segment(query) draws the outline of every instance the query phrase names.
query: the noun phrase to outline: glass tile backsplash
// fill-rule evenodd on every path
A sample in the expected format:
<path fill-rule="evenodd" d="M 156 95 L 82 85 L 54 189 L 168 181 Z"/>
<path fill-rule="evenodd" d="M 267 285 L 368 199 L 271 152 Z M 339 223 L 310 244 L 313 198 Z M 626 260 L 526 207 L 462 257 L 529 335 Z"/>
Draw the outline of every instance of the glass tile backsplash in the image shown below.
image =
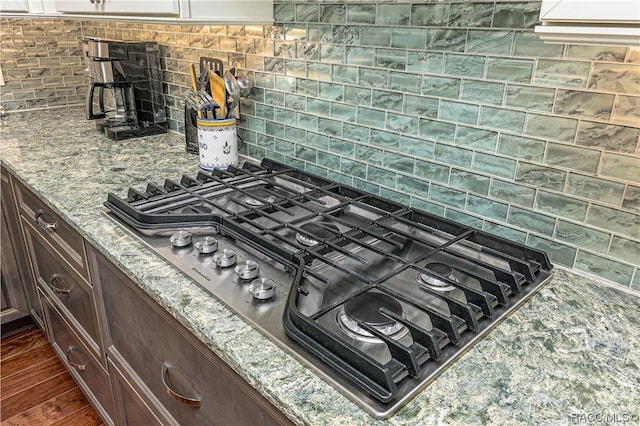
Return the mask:
<path fill-rule="evenodd" d="M 539 1 L 448 1 L 428 2 L 276 0 L 274 6 L 276 23 L 272 26 L 187 26 L 144 24 L 109 21 L 2 19 L 2 70 L 6 81 L 0 96 L 8 110 L 50 107 L 83 103 L 87 84 L 80 42 L 84 36 L 159 41 L 171 129 L 183 133 L 183 115 L 179 97 L 190 86 L 188 67 L 202 56 L 217 57 L 251 77 L 255 85 L 241 105 L 240 133 L 245 143 L 244 156 L 257 160 L 270 157 L 395 200 L 545 250 L 557 264 L 640 291 L 640 53 L 639 48 L 544 44 L 532 30 L 538 21 Z"/>

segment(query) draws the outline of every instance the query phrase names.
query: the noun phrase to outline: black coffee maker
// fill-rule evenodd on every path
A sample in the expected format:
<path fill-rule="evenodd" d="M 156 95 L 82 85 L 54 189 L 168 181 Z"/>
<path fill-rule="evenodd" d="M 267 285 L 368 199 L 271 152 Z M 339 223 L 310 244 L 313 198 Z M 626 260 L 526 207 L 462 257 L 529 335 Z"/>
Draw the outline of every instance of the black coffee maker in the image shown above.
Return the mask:
<path fill-rule="evenodd" d="M 87 96 L 86 115 L 88 120 L 96 120 L 96 128 L 112 139 L 117 140 L 167 132 L 167 123 L 162 85 L 162 75 L 159 56 L 159 48 L 156 42 L 129 42 L 92 38 L 87 38 L 82 42 L 87 64 L 87 72 L 91 80 Z"/>

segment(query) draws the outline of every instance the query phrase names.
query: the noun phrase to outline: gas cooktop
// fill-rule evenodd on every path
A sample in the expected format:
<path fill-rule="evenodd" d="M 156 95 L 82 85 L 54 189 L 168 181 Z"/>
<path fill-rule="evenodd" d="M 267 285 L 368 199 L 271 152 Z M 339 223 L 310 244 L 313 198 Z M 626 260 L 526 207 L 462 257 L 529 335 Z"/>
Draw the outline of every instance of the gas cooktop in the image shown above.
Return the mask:
<path fill-rule="evenodd" d="M 151 183 L 143 190 L 130 189 L 125 198 L 108 193 L 106 213 L 169 262 L 374 417 L 389 418 L 493 328 L 551 279 L 553 267 L 545 253 L 265 158 L 260 165 L 247 162 L 242 166 L 165 181 L 161 186 Z"/>

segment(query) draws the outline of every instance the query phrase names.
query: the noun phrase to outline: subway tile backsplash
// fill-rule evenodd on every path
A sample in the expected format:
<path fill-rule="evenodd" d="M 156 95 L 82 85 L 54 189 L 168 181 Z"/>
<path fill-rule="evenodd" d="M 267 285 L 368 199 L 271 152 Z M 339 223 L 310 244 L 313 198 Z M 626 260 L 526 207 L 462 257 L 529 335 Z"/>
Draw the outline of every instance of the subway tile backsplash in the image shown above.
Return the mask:
<path fill-rule="evenodd" d="M 1 102 L 10 110 L 40 108 L 83 103 L 87 84 L 80 42 L 85 35 L 132 40 L 151 39 L 160 43 L 171 130 L 184 132 L 180 94 L 189 88 L 188 65 L 203 56 L 213 56 L 249 75 L 256 82 L 250 97 L 242 100 L 240 129 L 245 145 L 244 154 L 257 160 L 269 157 L 546 251 L 555 263 L 640 291 L 640 54 L 639 48 L 544 44 L 533 31 L 539 17 L 539 1 L 449 1 L 427 2 L 275 0 L 275 26 L 185 26 L 78 20 L 2 19 L 2 69 L 7 85 L 0 89 Z"/>

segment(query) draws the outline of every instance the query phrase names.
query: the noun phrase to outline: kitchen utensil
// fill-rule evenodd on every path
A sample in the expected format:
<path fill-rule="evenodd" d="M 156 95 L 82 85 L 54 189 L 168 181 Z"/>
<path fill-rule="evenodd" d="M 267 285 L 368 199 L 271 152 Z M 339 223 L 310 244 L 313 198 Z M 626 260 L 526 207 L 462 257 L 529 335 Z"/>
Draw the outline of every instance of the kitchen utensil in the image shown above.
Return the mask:
<path fill-rule="evenodd" d="M 225 170 L 230 166 L 238 166 L 238 143 L 236 121 L 235 116 L 228 119 L 213 119 L 197 118 L 197 130 L 199 146 L 200 162 L 201 169 L 210 172 L 215 168 Z"/>
<path fill-rule="evenodd" d="M 210 86 L 210 72 L 215 72 L 218 76 L 222 76 L 223 70 L 223 64 L 221 60 L 215 58 L 207 57 L 200 57 L 200 75 L 199 79 L 200 89 L 205 90 L 209 90 Z M 212 95 L 214 93 L 210 92 Z"/>
<path fill-rule="evenodd" d="M 240 88 L 240 92 L 241 96 L 248 96 L 249 92 L 251 88 L 251 83 L 247 76 L 244 74 L 239 74 L 236 78 L 238 85 Z"/>
<path fill-rule="evenodd" d="M 228 95 L 232 99 L 228 107 L 227 117 L 232 114 L 237 115 L 235 111 L 239 104 L 240 98 L 240 88 L 236 79 L 234 75 L 228 70 L 224 72 L 224 80 Z"/>
<path fill-rule="evenodd" d="M 190 73 L 192 88 L 194 93 L 199 91 L 199 89 L 197 73 L 195 64 L 191 63 L 190 66 Z M 197 110 L 198 117 L 202 117 L 202 113 L 200 110 L 200 108 L 205 105 L 201 105 L 199 108 L 193 108 Z M 193 100 L 196 99 L 195 102 L 197 105 L 197 99 L 192 96 L 189 99 Z M 188 99 L 187 102 L 188 104 Z"/>
<path fill-rule="evenodd" d="M 210 104 L 214 103 L 213 99 L 209 93 L 203 90 L 198 90 L 196 91 L 188 91 L 184 93 L 181 97 L 182 102 L 186 104 L 197 112 L 199 117 L 203 117 L 202 113 L 202 109 L 206 106 Z"/>
<path fill-rule="evenodd" d="M 220 118 L 227 118 L 227 94 L 224 79 L 220 76 L 214 71 L 210 69 L 209 74 L 210 92 L 215 103 L 219 105 L 220 109 L 218 114 Z"/>

